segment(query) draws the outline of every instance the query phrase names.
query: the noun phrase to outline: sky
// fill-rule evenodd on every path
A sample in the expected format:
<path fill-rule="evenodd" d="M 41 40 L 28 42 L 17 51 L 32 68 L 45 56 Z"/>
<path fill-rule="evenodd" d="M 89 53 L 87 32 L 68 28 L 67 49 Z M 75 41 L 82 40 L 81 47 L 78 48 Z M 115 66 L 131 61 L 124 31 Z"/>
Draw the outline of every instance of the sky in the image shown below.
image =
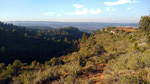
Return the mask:
<path fill-rule="evenodd" d="M 70 22 L 97 22 L 116 23 L 138 23 L 141 17 L 142 16 L 149 15 L 150 13 L 150 0 L 0 0 L 0 21 L 51 21 Z"/>

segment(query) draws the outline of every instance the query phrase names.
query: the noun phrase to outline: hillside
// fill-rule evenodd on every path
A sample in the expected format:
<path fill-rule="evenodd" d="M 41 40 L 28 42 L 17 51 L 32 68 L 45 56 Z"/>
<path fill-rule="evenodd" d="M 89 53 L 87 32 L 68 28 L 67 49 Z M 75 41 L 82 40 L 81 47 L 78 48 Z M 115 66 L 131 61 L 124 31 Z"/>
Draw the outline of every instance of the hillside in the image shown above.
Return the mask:
<path fill-rule="evenodd" d="M 60 22 L 46 21 L 7 21 L 4 23 L 12 23 L 16 25 L 23 26 L 27 26 L 25 27 L 32 26 L 45 26 L 55 28 L 61 28 L 71 26 L 79 28 L 81 31 L 91 31 L 96 30 L 101 28 L 105 28 L 109 26 L 131 26 L 135 27 L 138 26 L 138 23 L 109 23 L 95 22 Z"/>
<path fill-rule="evenodd" d="M 149 21 L 149 16 L 146 16 L 141 18 L 138 31 L 133 31 L 121 30 L 117 29 L 114 27 L 108 27 L 103 29 L 99 29 L 98 31 L 94 33 L 89 36 L 88 37 L 86 33 L 84 33 L 79 41 L 78 47 L 78 51 L 75 51 L 66 55 L 63 55 L 59 57 L 54 57 L 48 60 L 43 63 L 38 62 L 38 60 L 32 61 L 32 63 L 23 63 L 19 60 L 15 60 L 12 64 L 6 65 L 3 63 L 0 64 L 0 83 L 13 84 L 149 84 L 150 82 L 150 76 L 149 78 L 150 70 L 150 61 L 149 57 L 150 51 L 149 45 L 150 47 L 150 41 L 149 39 L 150 35 L 149 30 L 150 32 L 149 26 L 150 28 Z M 70 32 L 70 27 L 65 29 L 64 30 Z M 72 30 L 78 31 L 78 29 L 74 28 L 71 27 Z M 62 29 L 58 29 L 57 31 L 62 31 Z M 43 30 L 42 32 L 43 32 L 47 33 L 48 32 Z M 5 49 L 1 48 L 1 52 Z M 55 31 L 56 35 L 58 34 Z M 70 33 L 74 34 L 74 32 Z M 40 32 L 37 33 L 41 33 L 41 30 Z M 37 55 L 40 56 L 40 54 Z"/>
<path fill-rule="evenodd" d="M 144 60 L 148 59 L 147 58 L 143 58 L 142 53 L 149 51 L 149 49 L 145 43 L 146 39 L 144 35 L 145 34 L 140 31 L 134 32 L 114 31 L 118 34 L 112 34 L 111 31 L 115 29 L 112 27 L 108 27 L 110 28 L 103 29 L 92 35 L 88 38 L 83 36 L 81 41 L 80 42 L 80 50 L 71 54 L 69 54 L 66 56 L 62 56 L 59 58 L 53 58 L 49 61 L 46 61 L 44 65 L 42 64 L 38 64 L 34 61 L 31 65 L 25 66 L 22 67 L 23 73 L 21 70 L 21 74 L 16 77 L 13 78 L 13 82 L 14 84 L 19 83 L 17 84 L 25 83 L 25 80 L 28 81 L 28 84 L 34 83 L 35 84 L 39 83 L 56 84 L 70 83 L 73 84 L 73 82 L 76 84 L 89 84 L 98 83 L 96 84 L 104 83 L 108 84 L 114 82 L 118 83 L 123 82 L 130 82 L 130 80 L 126 78 L 128 75 L 133 75 L 129 72 L 135 72 L 132 74 L 136 73 L 140 75 L 139 69 L 140 70 L 147 70 L 146 68 L 144 69 L 137 68 L 143 66 L 139 65 L 138 67 L 133 64 L 140 61 L 138 61 L 140 57 L 141 58 Z M 114 81 L 116 80 L 115 74 L 118 74 L 118 77 L 121 77 L 121 79 L 117 79 L 119 81 Z M 140 56 L 138 58 L 134 58 L 134 56 Z M 141 62 L 145 64 L 146 61 Z M 0 77 L 5 77 L 4 75 Z M 131 61 L 128 59 L 131 58 Z M 124 76 L 124 74 L 127 75 L 127 76 Z M 119 70 L 119 72 L 117 71 L 115 70 Z M 129 65 L 125 65 L 128 64 L 129 62 Z M 146 73 L 148 72 L 143 72 Z"/>
<path fill-rule="evenodd" d="M 79 31 L 77 28 L 71 27 L 64 28 L 58 29 L 36 29 L 29 28 L 23 27 L 14 26 L 13 24 L 5 24 L 1 22 L 0 23 L 0 62 L 8 63 L 12 63 L 15 59 L 18 59 L 22 61 L 22 62 L 26 62 L 29 63 L 35 60 L 39 61 L 40 62 L 44 62 L 47 60 L 48 60 L 53 57 L 58 57 L 62 55 L 64 55 L 77 49 L 78 39 L 82 37 L 83 32 Z"/>

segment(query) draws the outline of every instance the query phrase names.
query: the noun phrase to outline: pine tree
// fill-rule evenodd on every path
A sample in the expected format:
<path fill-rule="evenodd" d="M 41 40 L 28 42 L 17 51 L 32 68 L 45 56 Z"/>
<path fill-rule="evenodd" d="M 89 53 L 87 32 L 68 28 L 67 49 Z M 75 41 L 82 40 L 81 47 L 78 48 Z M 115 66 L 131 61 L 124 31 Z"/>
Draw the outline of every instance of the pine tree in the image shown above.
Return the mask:
<path fill-rule="evenodd" d="M 150 15 L 148 16 L 142 16 L 140 21 L 139 24 L 139 28 L 143 31 L 144 31 L 147 36 L 147 42 L 150 47 Z"/>
<path fill-rule="evenodd" d="M 81 41 L 83 42 L 87 40 L 87 37 L 85 32 L 84 34 L 83 32 Z"/>

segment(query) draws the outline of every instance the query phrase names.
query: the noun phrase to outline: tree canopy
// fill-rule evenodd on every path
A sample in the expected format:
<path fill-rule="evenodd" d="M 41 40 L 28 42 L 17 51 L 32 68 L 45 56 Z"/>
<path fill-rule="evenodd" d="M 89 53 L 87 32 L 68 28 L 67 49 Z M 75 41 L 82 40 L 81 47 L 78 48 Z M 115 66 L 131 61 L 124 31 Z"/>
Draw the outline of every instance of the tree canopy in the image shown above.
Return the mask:
<path fill-rule="evenodd" d="M 142 16 L 140 21 L 139 24 L 139 28 L 143 30 L 147 36 L 147 41 L 150 47 L 150 15 L 148 16 Z"/>

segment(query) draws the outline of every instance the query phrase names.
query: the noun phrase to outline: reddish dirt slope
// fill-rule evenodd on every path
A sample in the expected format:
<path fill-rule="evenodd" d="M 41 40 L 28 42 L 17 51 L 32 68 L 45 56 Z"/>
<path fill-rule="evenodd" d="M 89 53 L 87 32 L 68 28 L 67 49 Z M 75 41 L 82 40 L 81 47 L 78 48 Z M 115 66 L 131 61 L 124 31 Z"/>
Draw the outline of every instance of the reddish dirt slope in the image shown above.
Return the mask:
<path fill-rule="evenodd" d="M 122 30 L 131 32 L 140 31 L 140 30 L 129 29 L 121 28 L 117 28 L 118 30 Z"/>

